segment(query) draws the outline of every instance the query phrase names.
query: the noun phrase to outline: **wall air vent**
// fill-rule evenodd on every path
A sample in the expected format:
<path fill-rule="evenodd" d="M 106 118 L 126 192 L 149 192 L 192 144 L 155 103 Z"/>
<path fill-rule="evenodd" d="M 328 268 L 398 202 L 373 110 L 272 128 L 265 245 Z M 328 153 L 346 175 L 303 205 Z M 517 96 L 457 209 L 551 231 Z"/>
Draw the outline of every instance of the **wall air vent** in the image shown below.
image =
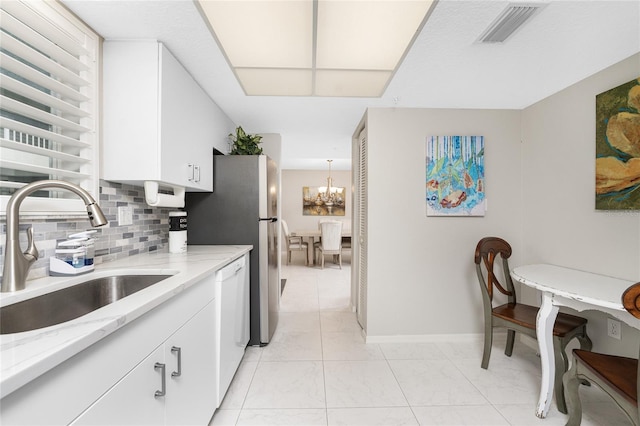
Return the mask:
<path fill-rule="evenodd" d="M 476 42 L 483 43 L 499 43 L 503 42 L 508 38 L 528 20 L 545 6 L 545 4 L 527 4 L 511 3 L 507 7 L 498 17 L 482 34 Z"/>

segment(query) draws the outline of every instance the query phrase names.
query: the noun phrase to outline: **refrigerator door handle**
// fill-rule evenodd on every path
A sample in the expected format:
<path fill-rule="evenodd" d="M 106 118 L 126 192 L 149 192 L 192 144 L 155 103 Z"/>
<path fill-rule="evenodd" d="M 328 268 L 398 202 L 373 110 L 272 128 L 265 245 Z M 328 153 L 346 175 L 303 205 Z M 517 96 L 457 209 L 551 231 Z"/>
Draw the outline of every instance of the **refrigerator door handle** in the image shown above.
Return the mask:
<path fill-rule="evenodd" d="M 259 221 L 266 221 L 273 222 L 277 222 L 277 217 L 268 217 L 266 218 L 259 218 Z"/>

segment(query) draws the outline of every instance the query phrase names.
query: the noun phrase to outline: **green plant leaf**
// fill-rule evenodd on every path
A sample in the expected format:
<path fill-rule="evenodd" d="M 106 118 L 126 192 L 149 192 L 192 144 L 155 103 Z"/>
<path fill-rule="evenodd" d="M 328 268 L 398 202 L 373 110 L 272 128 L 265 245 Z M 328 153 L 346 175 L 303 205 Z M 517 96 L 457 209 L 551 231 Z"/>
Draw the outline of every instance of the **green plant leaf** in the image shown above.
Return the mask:
<path fill-rule="evenodd" d="M 229 135 L 233 142 L 233 146 L 230 155 L 259 155 L 263 153 L 263 149 L 258 146 L 263 136 L 247 134 L 241 126 L 237 126 L 235 135 L 231 134 Z"/>

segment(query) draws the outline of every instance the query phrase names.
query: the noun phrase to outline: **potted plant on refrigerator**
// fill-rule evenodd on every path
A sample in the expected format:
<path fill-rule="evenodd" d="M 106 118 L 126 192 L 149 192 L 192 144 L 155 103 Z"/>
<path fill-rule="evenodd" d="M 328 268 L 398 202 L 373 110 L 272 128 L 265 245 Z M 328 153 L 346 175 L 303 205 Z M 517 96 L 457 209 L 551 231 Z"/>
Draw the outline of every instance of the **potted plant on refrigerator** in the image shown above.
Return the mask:
<path fill-rule="evenodd" d="M 237 126 L 235 134 L 228 134 L 233 144 L 233 146 L 230 155 L 260 155 L 263 153 L 263 149 L 259 145 L 261 142 L 262 136 L 258 135 L 247 134 L 242 128 L 241 126 Z"/>

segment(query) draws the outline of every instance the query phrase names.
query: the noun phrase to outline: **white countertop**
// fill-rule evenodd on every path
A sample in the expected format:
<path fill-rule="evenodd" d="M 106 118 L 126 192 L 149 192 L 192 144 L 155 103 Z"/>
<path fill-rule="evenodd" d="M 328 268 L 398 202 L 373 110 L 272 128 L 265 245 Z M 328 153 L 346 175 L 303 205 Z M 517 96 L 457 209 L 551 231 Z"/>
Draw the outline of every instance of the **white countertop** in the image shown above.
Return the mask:
<path fill-rule="evenodd" d="M 183 254 L 172 254 L 165 252 L 145 253 L 96 266 L 96 271 L 76 277 L 49 277 L 28 281 L 25 289 L 14 293 L 0 293 L 0 306 L 4 306 L 74 285 L 87 280 L 115 274 L 140 274 L 145 273 L 174 275 L 149 287 L 81 317 L 64 323 L 28 332 L 0 335 L 0 399 L 137 318 L 251 250 L 252 246 L 233 246 L 188 246 L 188 252 Z"/>

